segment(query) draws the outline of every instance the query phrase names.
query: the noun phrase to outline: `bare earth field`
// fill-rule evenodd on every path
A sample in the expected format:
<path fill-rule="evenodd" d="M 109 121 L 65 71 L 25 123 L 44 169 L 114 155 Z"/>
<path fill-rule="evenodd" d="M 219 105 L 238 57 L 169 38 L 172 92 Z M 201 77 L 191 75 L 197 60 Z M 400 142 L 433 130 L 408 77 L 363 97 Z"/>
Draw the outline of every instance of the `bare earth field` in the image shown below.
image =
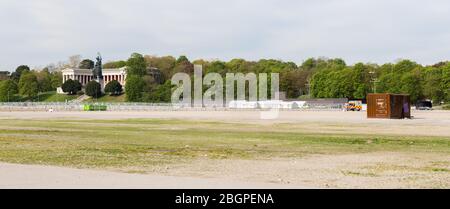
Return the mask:
<path fill-rule="evenodd" d="M 261 112 L 251 111 L 163 111 L 153 112 L 0 112 L 0 163 L 0 188 L 450 188 L 450 111 L 416 111 L 412 120 L 380 120 L 366 119 L 365 113 L 328 111 L 282 111 L 279 118 L 272 120 L 260 120 Z"/>

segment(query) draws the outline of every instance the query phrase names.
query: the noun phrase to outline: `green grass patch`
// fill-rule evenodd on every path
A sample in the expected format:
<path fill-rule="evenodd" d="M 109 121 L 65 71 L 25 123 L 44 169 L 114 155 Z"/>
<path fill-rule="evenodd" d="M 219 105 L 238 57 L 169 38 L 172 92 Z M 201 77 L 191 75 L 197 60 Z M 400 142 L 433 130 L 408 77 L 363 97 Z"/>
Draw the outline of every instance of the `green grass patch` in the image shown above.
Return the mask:
<path fill-rule="evenodd" d="M 447 104 L 442 107 L 444 110 L 450 110 L 450 104 Z"/>
<path fill-rule="evenodd" d="M 85 102 L 90 103 L 94 102 L 107 103 L 119 103 L 126 102 L 126 95 L 124 94 L 118 96 L 104 95 L 103 96 L 95 99 L 94 98 L 90 98 L 84 101 Z"/>
<path fill-rule="evenodd" d="M 18 102 L 19 101 L 24 102 L 28 101 L 37 102 L 64 102 L 74 100 L 78 98 L 80 96 L 76 95 L 71 95 L 61 94 L 57 94 L 56 91 L 50 91 L 52 92 L 47 92 L 39 93 L 39 96 L 33 97 L 34 98 L 26 97 L 20 97 L 16 98 Z"/>
<path fill-rule="evenodd" d="M 395 152 L 438 152 L 450 154 L 450 139 L 446 137 L 384 136 L 310 133 L 303 133 L 289 125 L 270 125 L 244 124 L 175 120 L 147 119 L 113 120 L 24 120 L 6 119 L 0 121 L 0 161 L 15 163 L 57 165 L 84 168 L 104 168 L 125 169 L 130 168 L 138 172 L 158 166 L 169 164 L 188 162 L 192 160 L 203 158 L 208 159 L 264 159 L 290 157 L 300 157 L 312 154 L 338 154 L 394 151 Z"/>

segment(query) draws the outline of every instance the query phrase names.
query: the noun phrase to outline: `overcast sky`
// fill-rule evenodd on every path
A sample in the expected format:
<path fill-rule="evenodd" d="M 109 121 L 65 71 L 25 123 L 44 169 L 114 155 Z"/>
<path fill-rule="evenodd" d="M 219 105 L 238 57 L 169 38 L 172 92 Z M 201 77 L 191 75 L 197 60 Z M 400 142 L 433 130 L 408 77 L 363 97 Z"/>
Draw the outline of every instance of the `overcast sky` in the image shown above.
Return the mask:
<path fill-rule="evenodd" d="M 79 54 L 86 58 L 94 59 L 97 52 L 101 52 L 105 60 L 127 59 L 132 52 L 155 55 L 187 55 L 191 60 L 199 58 L 228 60 L 232 58 L 243 58 L 253 60 L 268 58 L 287 60 L 299 63 L 310 57 L 341 57 L 351 64 L 358 61 L 382 63 L 393 62 L 400 58 L 412 59 L 424 65 L 450 59 L 450 1 L 442 0 L 427 1 L 419 0 L 256 0 L 123 0 L 0 0 L 0 70 L 13 70 L 17 65 L 24 64 L 34 67 L 65 60 L 71 55 Z"/>

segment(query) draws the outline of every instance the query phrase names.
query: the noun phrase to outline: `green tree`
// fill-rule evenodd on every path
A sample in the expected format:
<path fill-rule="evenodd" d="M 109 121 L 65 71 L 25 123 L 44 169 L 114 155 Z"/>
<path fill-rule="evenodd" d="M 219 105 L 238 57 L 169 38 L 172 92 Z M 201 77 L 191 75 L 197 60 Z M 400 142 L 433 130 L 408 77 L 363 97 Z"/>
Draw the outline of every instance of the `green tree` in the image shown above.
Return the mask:
<path fill-rule="evenodd" d="M 89 59 L 84 59 L 84 60 L 80 62 L 79 67 L 81 69 L 93 69 L 95 64 L 94 61 L 93 61 Z"/>
<path fill-rule="evenodd" d="M 316 60 L 314 58 L 310 58 L 308 59 L 302 63 L 301 68 L 305 70 L 311 70 L 315 68 L 316 66 Z"/>
<path fill-rule="evenodd" d="M 38 81 L 39 87 L 40 92 L 46 92 L 55 90 L 57 89 L 52 87 L 51 76 L 47 68 L 46 68 L 41 71 L 37 72 L 34 72 L 36 76 Z"/>
<path fill-rule="evenodd" d="M 443 89 L 444 93 L 444 97 L 446 102 L 450 102 L 450 62 L 445 65 L 441 67 L 442 71 L 442 78 L 441 85 L 441 89 Z"/>
<path fill-rule="evenodd" d="M 125 87 L 126 93 L 126 97 L 127 101 L 132 102 L 141 102 L 143 99 L 143 93 L 145 85 L 145 83 L 142 77 L 135 75 L 128 75 L 127 78 L 126 86 Z"/>
<path fill-rule="evenodd" d="M 226 65 L 226 63 L 221 61 L 214 61 L 212 62 L 205 65 L 207 66 L 204 66 L 205 72 L 205 74 L 210 73 L 218 73 L 222 75 L 223 76 L 225 76 L 227 72 Z"/>
<path fill-rule="evenodd" d="M 358 63 L 354 65 L 352 74 L 353 90 L 354 90 L 352 99 L 353 98 L 357 99 L 361 99 L 366 98 L 367 94 L 370 92 L 371 88 L 371 72 L 375 72 L 376 71 L 372 68 L 375 66 L 366 65 L 362 63 Z"/>
<path fill-rule="evenodd" d="M 127 100 L 131 102 L 138 102 L 143 101 L 143 95 L 145 84 L 143 78 L 147 73 L 147 65 L 144 58 L 141 54 L 135 53 L 133 53 L 127 62 L 127 70 L 128 76 L 127 74 L 126 88 Z"/>
<path fill-rule="evenodd" d="M 310 71 L 302 70 L 296 69 L 298 70 L 286 70 L 280 73 L 280 90 L 286 92 L 287 99 L 288 98 L 297 98 L 303 95 L 308 94 L 308 86 L 307 88 L 308 79 L 310 75 Z"/>
<path fill-rule="evenodd" d="M 431 68 L 427 68 L 425 73 L 423 85 L 423 92 L 425 97 L 432 100 L 435 104 L 439 104 L 441 102 L 445 100 L 445 90 L 442 85 L 443 75 L 443 71 L 439 68 L 429 67 Z"/>
<path fill-rule="evenodd" d="M 21 75 L 27 72 L 30 72 L 30 68 L 26 65 L 21 65 L 16 68 L 15 73 L 14 71 L 11 75 L 11 79 L 12 79 L 17 82 L 19 82 Z"/>
<path fill-rule="evenodd" d="M 94 98 L 98 98 L 102 96 L 101 86 L 98 82 L 94 81 L 91 81 L 86 85 L 85 90 L 86 95 L 90 96 Z"/>
<path fill-rule="evenodd" d="M 185 73 L 192 75 L 194 71 L 194 65 L 184 56 L 180 56 L 177 60 L 174 68 L 172 74 L 173 75 L 180 72 Z"/>
<path fill-rule="evenodd" d="M 50 81 L 51 83 L 52 89 L 58 89 L 56 88 L 61 87 L 62 83 L 62 73 L 60 72 L 52 72 L 50 77 Z"/>
<path fill-rule="evenodd" d="M 26 72 L 21 75 L 20 78 L 18 86 L 19 86 L 19 93 L 24 96 L 28 96 L 30 99 L 35 97 L 38 95 L 39 91 L 39 84 L 36 75 L 30 72 Z"/>
<path fill-rule="evenodd" d="M 179 64 L 185 62 L 190 62 L 188 58 L 185 56 L 184 55 L 180 56 L 176 61 L 176 64 Z"/>
<path fill-rule="evenodd" d="M 19 93 L 17 84 L 12 79 L 8 79 L 0 82 L 0 101 L 3 102 L 9 102 L 13 101 L 15 95 Z"/>
<path fill-rule="evenodd" d="M 122 61 L 117 61 L 105 63 L 103 66 L 104 69 L 114 69 L 119 68 L 126 67 L 127 63 L 128 62 L 124 61 L 120 60 Z"/>
<path fill-rule="evenodd" d="M 255 66 L 256 65 L 255 62 L 250 62 L 243 59 L 234 59 L 226 63 L 226 68 L 228 71 L 228 73 L 245 73 L 253 71 L 253 69 Z"/>
<path fill-rule="evenodd" d="M 122 85 L 118 82 L 118 81 L 114 80 L 110 82 L 105 86 L 105 91 L 106 93 L 110 93 L 112 95 L 120 95 L 122 93 L 123 89 Z"/>
<path fill-rule="evenodd" d="M 146 102 L 159 103 L 166 103 L 171 101 L 171 97 L 173 85 L 172 85 L 171 81 L 167 80 L 163 85 L 158 85 L 153 91 L 149 92 L 147 96 L 146 97 Z"/>
<path fill-rule="evenodd" d="M 163 81 L 170 80 L 171 76 L 172 78 L 172 73 L 175 66 L 176 60 L 174 57 L 170 56 L 159 57 L 151 56 L 145 56 L 145 59 L 148 66 L 156 68 L 160 70 L 162 75 Z"/>
<path fill-rule="evenodd" d="M 128 75 L 131 75 L 142 76 L 146 75 L 147 67 L 144 57 L 140 54 L 136 53 L 133 53 L 127 62 L 127 71 Z"/>
<path fill-rule="evenodd" d="M 68 93 L 70 95 L 74 95 L 83 88 L 80 82 L 76 80 L 69 79 L 64 83 L 62 84 L 62 88 L 63 92 Z"/>
<path fill-rule="evenodd" d="M 422 93 L 421 78 L 420 69 L 417 69 L 417 70 L 403 74 L 401 78 L 400 82 L 402 86 L 401 87 L 400 93 L 409 94 L 411 97 L 411 102 L 415 103 L 418 100 L 423 98 Z"/>

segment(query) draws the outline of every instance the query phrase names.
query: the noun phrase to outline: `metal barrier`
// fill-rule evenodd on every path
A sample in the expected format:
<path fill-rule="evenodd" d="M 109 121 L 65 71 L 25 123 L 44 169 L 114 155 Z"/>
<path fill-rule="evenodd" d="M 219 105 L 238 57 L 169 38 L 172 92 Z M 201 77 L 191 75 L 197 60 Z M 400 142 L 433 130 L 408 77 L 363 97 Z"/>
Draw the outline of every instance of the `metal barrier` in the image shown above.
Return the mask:
<path fill-rule="evenodd" d="M 0 103 L 0 111 L 83 111 L 86 104 L 102 105 L 107 106 L 107 111 L 259 111 L 265 109 L 255 108 L 248 108 L 244 109 L 223 107 L 184 107 L 179 105 L 168 103 L 94 103 L 75 103 L 55 102 L 51 103 L 37 102 L 13 102 L 9 103 Z M 344 104 L 326 104 L 322 105 L 307 105 L 303 107 L 291 109 L 285 108 L 278 108 L 282 111 L 340 111 L 344 109 Z"/>

